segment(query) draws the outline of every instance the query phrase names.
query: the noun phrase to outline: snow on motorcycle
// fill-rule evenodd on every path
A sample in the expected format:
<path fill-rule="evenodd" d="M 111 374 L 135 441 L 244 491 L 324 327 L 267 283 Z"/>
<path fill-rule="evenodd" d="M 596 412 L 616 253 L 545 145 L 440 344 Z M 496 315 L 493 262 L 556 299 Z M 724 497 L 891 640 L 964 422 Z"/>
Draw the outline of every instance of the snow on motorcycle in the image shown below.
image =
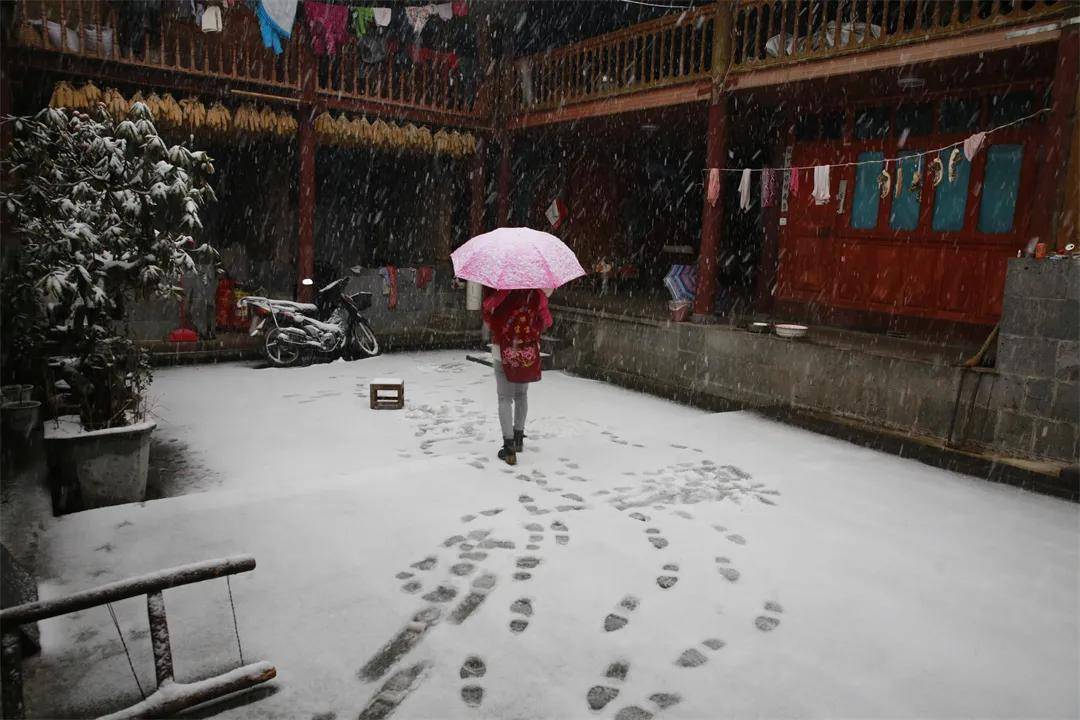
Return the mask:
<path fill-rule="evenodd" d="M 241 297 L 239 304 L 249 309 L 252 315 L 249 335 L 264 333 L 263 351 L 270 364 L 280 367 L 308 364 L 318 357 L 354 359 L 378 355 L 379 343 L 367 320 L 361 313 L 371 306 L 372 294 L 368 292 L 345 293 L 348 278 L 341 278 L 318 290 L 315 304 L 304 303 L 253 296 Z"/>

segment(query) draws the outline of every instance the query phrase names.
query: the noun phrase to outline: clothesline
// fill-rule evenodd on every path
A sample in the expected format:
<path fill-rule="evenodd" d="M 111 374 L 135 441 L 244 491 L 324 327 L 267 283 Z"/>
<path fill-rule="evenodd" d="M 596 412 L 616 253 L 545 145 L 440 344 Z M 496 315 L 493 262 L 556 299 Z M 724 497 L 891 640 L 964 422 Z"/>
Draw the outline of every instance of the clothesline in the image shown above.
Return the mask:
<path fill-rule="evenodd" d="M 911 153 L 903 156 L 871 160 L 843 162 L 829 164 L 830 168 L 859 166 L 864 165 L 886 165 L 892 163 L 897 163 L 911 158 L 937 154 L 946 150 L 965 145 L 962 140 L 939 148 Z M 741 173 L 745 170 L 752 172 L 772 171 L 776 172 L 809 170 L 813 170 L 818 165 L 804 165 L 798 166 L 763 167 L 757 168 L 712 168 L 725 172 L 734 172 Z M 995 127 L 984 132 L 988 136 L 999 131 L 1025 122 L 1050 111 L 1050 108 L 1043 108 L 1028 115 Z M 710 172 L 711 168 L 704 168 L 702 174 Z"/>
<path fill-rule="evenodd" d="M 693 10 L 694 6 L 693 4 L 685 5 L 668 5 L 655 2 L 645 2 L 642 0 L 621 0 L 626 3 L 633 5 L 644 5 L 648 8 L 666 8 L 670 10 Z"/>

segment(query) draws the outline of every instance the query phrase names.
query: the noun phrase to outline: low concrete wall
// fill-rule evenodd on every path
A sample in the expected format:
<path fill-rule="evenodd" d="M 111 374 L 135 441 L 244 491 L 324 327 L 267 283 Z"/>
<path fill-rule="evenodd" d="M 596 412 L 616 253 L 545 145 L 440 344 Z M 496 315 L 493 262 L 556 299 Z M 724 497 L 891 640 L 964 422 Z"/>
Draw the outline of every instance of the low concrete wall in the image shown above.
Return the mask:
<path fill-rule="evenodd" d="M 812 340 L 793 341 L 725 326 L 703 326 L 614 317 L 563 309 L 557 311 L 553 333 L 563 341 L 560 362 L 571 371 L 577 370 L 621 380 L 683 400 L 719 409 L 743 407 L 802 409 L 921 435 L 942 438 L 948 437 L 960 374 L 959 369 L 931 361 L 894 357 L 865 350 L 821 344 Z"/>
<path fill-rule="evenodd" d="M 938 443 L 1006 456 L 1076 463 L 1078 447 L 1078 334 L 1077 295 L 1080 290 L 1080 259 L 1054 261 L 1015 261 L 1010 264 L 996 369 L 965 370 L 957 365 L 957 353 L 880 349 L 873 335 L 861 343 L 837 342 L 822 332 L 797 342 L 726 326 L 703 326 L 615 316 L 591 311 L 556 308 L 553 334 L 560 340 L 559 363 L 565 368 L 719 410 L 740 407 L 806 412 L 933 440 Z"/>

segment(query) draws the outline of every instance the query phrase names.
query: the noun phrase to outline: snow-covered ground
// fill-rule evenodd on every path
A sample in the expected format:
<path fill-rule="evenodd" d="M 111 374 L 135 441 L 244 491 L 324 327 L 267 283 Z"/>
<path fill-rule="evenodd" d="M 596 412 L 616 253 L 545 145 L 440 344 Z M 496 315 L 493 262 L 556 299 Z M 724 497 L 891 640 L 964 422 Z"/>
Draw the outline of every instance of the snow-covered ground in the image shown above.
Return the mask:
<path fill-rule="evenodd" d="M 158 435 L 172 446 L 163 483 L 174 497 L 51 519 L 41 546 L 45 598 L 165 567 L 233 554 L 254 553 L 258 569 L 231 579 L 245 661 L 270 660 L 279 671 L 268 690 L 227 706 L 221 717 L 332 718 L 378 717 L 389 708 L 372 700 L 390 680 L 393 718 L 436 718 L 997 717 L 1075 717 L 1080 713 L 1078 611 L 1080 513 L 1076 505 L 938 470 L 741 413 L 711 414 L 587 380 L 550 372 L 532 391 L 527 447 L 513 470 L 494 459 L 498 436 L 492 373 L 457 351 L 384 357 L 291 370 L 256 369 L 242 364 L 176 368 L 156 372 Z M 42 624 L 43 652 L 26 666 L 29 716 L 68 716 L 124 706 L 140 697 L 107 609 L 97 608 Z M 165 591 L 178 680 L 190 680 L 223 671 L 239 663 L 225 581 L 214 581 Z M 154 686 L 144 599 L 130 599 L 114 606 L 144 688 Z M 381 375 L 405 378 L 407 403 L 404 411 L 369 411 L 366 382 Z"/>

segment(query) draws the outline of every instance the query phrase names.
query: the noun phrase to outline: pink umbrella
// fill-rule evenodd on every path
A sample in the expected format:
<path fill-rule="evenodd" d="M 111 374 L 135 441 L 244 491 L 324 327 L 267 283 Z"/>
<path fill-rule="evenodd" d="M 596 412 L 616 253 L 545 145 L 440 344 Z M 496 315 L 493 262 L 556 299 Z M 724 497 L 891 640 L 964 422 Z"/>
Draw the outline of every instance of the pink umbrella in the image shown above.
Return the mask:
<path fill-rule="evenodd" d="M 454 251 L 451 256 L 456 276 L 499 290 L 554 288 L 584 275 L 584 270 L 571 249 L 558 238 L 550 234 L 525 227 L 506 227 L 476 236 Z"/>

